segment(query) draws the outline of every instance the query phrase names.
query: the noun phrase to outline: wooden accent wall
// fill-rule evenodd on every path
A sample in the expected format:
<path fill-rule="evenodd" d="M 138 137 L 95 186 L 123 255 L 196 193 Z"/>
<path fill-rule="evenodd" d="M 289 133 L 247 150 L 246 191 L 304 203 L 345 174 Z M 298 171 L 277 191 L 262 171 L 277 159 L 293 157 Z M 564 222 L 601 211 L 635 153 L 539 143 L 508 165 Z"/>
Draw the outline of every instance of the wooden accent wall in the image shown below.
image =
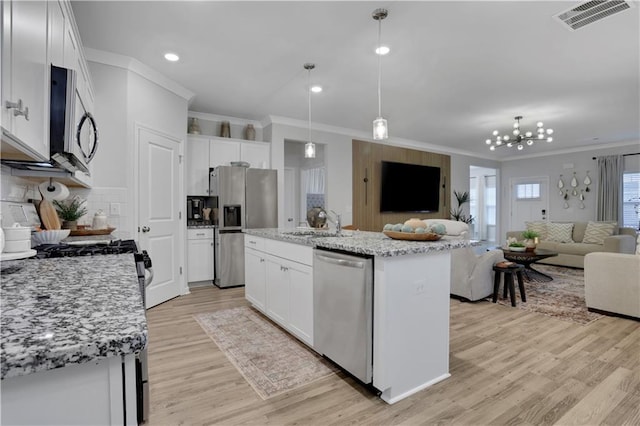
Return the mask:
<path fill-rule="evenodd" d="M 450 156 L 411 149 L 391 146 L 356 140 L 352 140 L 352 166 L 353 170 L 352 185 L 353 209 L 353 223 L 359 230 L 374 231 L 381 231 L 386 223 L 400 223 L 414 217 L 422 219 L 431 218 L 450 218 Z M 404 163 L 440 167 L 441 171 L 440 206 L 438 212 L 430 213 L 380 213 L 381 169 L 382 160 Z M 413 193 L 420 194 L 420 182 L 408 182 Z"/>

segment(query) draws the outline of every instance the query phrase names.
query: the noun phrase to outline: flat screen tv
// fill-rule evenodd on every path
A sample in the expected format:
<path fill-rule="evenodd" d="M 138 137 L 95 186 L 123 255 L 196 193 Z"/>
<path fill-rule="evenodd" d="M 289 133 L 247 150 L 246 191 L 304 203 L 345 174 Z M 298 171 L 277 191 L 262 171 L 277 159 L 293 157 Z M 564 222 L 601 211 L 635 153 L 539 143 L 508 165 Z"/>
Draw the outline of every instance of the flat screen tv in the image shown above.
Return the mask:
<path fill-rule="evenodd" d="M 381 166 L 381 191 L 380 212 L 435 212 L 439 211 L 440 179 L 440 168 L 429 166 L 382 161 Z"/>

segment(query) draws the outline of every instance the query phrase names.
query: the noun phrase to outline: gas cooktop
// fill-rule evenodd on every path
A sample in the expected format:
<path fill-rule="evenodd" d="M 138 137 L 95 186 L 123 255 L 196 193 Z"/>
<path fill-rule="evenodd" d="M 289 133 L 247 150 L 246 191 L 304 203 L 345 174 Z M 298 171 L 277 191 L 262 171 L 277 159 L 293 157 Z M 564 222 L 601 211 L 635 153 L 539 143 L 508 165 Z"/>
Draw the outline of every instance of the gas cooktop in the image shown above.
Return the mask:
<path fill-rule="evenodd" d="M 34 248 L 37 252 L 35 259 L 83 256 L 113 254 L 138 253 L 137 243 L 133 240 L 114 240 L 108 243 L 94 243 L 82 245 L 76 245 L 63 243 L 57 244 L 43 244 Z"/>

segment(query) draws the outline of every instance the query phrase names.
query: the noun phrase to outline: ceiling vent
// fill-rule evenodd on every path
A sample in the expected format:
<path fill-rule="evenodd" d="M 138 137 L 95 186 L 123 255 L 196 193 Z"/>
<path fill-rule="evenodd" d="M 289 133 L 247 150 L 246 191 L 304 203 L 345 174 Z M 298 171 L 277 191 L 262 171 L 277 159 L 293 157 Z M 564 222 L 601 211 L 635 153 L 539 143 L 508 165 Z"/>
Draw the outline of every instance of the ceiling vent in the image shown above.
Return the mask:
<path fill-rule="evenodd" d="M 574 31 L 592 23 L 626 10 L 630 9 L 633 5 L 630 1 L 618 0 L 593 0 L 581 4 L 554 16 L 557 19 L 568 26 L 571 31 Z"/>

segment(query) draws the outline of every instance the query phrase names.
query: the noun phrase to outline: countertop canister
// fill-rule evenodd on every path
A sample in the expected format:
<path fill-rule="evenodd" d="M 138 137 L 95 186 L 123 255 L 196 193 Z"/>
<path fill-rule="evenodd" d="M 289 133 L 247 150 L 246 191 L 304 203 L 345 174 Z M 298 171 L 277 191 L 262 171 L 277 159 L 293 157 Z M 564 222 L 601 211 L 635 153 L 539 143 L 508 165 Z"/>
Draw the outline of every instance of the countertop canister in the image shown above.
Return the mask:
<path fill-rule="evenodd" d="M 92 229 L 106 229 L 107 227 L 107 216 L 101 211 L 103 210 L 98 210 L 95 214 L 93 218 L 92 225 Z"/>

